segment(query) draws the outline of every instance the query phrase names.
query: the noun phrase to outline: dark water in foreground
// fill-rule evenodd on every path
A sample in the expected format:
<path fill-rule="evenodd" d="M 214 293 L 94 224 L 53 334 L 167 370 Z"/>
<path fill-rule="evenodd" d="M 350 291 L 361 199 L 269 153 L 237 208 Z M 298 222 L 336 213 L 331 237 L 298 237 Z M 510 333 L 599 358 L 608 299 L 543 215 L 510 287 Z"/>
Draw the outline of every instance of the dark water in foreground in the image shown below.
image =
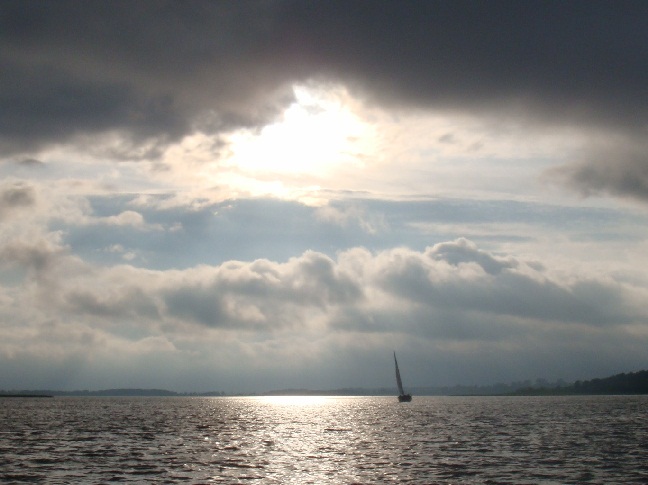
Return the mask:
<path fill-rule="evenodd" d="M 452 484 L 525 483 L 648 483 L 648 397 L 415 397 L 412 403 L 399 404 L 395 397 L 321 398 L 96 398 L 0 399 L 0 482 L 9 483 L 35 482 L 40 483 L 268 483 L 275 484 L 426 483 Z"/>

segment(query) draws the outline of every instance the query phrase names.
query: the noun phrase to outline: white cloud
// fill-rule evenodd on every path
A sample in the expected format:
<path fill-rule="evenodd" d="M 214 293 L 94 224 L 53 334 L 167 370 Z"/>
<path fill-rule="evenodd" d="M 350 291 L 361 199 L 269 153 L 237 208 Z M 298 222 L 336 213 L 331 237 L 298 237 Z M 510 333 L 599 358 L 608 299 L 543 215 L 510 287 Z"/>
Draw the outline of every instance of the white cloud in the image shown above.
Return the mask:
<path fill-rule="evenodd" d="M 122 265 L 108 268 L 88 267 L 71 275 L 72 259 L 55 248 L 44 250 L 48 258 L 30 258 L 28 250 L 13 255 L 17 263 L 57 258 L 58 264 L 38 264 L 40 277 L 4 293 L 2 314 L 13 313 L 20 327 L 6 323 L 1 326 L 0 358 L 4 363 L 30 355 L 33 359 L 100 359 L 105 366 L 113 359 L 137 359 L 145 366 L 171 352 L 175 363 L 184 368 L 202 368 L 198 360 L 214 361 L 210 353 L 237 354 L 237 372 L 248 376 L 264 367 L 267 378 L 277 382 L 284 366 L 275 359 L 291 356 L 291 363 L 304 359 L 306 368 L 343 350 L 348 361 L 354 353 L 387 352 L 393 345 L 419 347 L 424 343 L 442 354 L 450 366 L 461 367 L 464 359 L 477 348 L 483 359 L 482 366 L 489 366 L 488 348 L 498 349 L 512 359 L 522 359 L 525 352 L 535 353 L 538 347 L 551 348 L 561 359 L 571 358 L 585 340 L 605 351 L 605 335 L 616 335 L 607 352 L 611 354 L 621 342 L 647 338 L 637 330 L 648 316 L 638 296 L 646 294 L 646 287 L 634 287 L 606 278 L 557 281 L 548 272 L 511 255 L 492 255 L 465 239 L 435 245 L 422 252 L 399 248 L 374 254 L 362 249 L 347 250 L 334 259 L 312 251 L 283 263 L 264 260 L 249 262 L 228 262 L 218 266 L 201 266 L 185 270 L 153 271 Z M 223 377 L 234 370 L 227 364 L 215 373 Z M 495 371 L 487 376 L 494 381 L 507 376 Z M 434 379 L 415 372 L 417 382 Z M 32 297 L 30 310 L 18 303 Z M 570 335 L 572 344 L 560 340 L 560 335 Z M 422 366 L 426 353 L 415 352 Z M 381 377 L 371 375 L 371 382 L 381 382 Z M 100 357 L 91 357 L 103 346 Z M 612 367 L 620 359 L 610 358 Z"/>
<path fill-rule="evenodd" d="M 110 216 L 102 219 L 102 222 L 109 225 L 128 225 L 136 227 L 140 227 L 144 225 L 144 219 L 140 213 L 133 211 L 125 211 L 115 216 Z"/>

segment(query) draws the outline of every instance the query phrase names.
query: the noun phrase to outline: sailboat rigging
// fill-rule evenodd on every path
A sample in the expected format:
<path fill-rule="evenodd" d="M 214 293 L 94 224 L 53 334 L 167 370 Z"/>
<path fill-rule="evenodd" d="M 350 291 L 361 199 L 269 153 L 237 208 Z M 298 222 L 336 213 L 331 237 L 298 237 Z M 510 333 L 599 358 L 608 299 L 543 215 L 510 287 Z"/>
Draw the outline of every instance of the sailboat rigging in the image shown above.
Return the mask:
<path fill-rule="evenodd" d="M 395 370 L 397 386 L 398 386 L 399 394 L 398 398 L 399 402 L 411 402 L 412 398 L 411 394 L 406 394 L 404 391 L 397 361 L 395 351 L 394 352 Z"/>

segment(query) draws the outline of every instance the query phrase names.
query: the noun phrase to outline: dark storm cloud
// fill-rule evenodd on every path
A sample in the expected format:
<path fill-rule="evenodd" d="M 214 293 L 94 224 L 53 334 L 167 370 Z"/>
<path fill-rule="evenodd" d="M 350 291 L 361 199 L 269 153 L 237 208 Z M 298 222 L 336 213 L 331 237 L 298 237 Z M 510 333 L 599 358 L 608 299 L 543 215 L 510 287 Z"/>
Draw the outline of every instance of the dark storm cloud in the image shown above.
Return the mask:
<path fill-rule="evenodd" d="M 646 91 L 643 66 L 648 54 L 648 35 L 643 25 L 648 9 L 640 3 L 570 2 L 320 2 L 298 4 L 293 11 L 301 13 L 300 34 L 318 58 L 319 64 L 342 76 L 355 76 L 362 82 L 382 90 L 381 95 L 390 95 L 412 103 L 431 103 L 454 108 L 457 104 L 472 108 L 478 106 L 520 105 L 522 109 L 532 107 L 552 116 L 565 114 L 610 119 L 620 118 L 627 124 L 643 124 L 645 111 L 637 102 Z"/>
<path fill-rule="evenodd" d="M 526 120 L 598 128 L 626 135 L 632 144 L 644 134 L 647 116 L 648 6 L 645 2 L 421 2 L 417 1 L 213 2 L 9 2 L 1 4 L 0 142 L 3 153 L 32 152 L 48 143 L 68 140 L 75 135 L 116 131 L 122 134 L 124 147 L 116 153 L 121 157 L 153 157 L 167 143 L 198 129 L 214 133 L 234 126 L 262 124 L 277 112 L 291 82 L 313 79 L 345 83 L 367 99 L 388 106 L 408 106 L 510 116 Z M 626 189 L 603 175 L 594 182 L 612 192 Z M 621 166 L 632 172 L 647 165 L 643 155 Z M 581 184 L 585 178 L 576 174 L 572 180 Z M 647 193 L 646 187 L 638 188 L 641 197 Z"/>
<path fill-rule="evenodd" d="M 36 2 L 6 2 L 1 7 L 2 72 L 0 97 L 2 146 L 4 151 L 30 151 L 44 143 L 64 140 L 76 134 L 118 130 L 134 141 L 162 144 L 198 128 L 217 130 L 236 125 L 257 123 L 272 110 L 270 97 L 285 80 L 284 65 L 277 65 L 275 30 L 264 27 L 266 7 L 261 3 L 171 2 L 77 2 L 46 3 Z"/>

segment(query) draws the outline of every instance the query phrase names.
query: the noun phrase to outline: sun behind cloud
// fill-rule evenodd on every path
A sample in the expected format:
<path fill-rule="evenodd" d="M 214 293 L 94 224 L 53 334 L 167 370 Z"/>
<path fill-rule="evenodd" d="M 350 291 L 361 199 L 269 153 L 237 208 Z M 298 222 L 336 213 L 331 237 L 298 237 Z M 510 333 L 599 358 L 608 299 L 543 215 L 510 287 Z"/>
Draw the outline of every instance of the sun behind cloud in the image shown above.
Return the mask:
<path fill-rule="evenodd" d="M 248 176 L 266 178 L 288 177 L 313 178 L 326 177 L 342 165 L 362 166 L 360 154 L 370 147 L 371 127 L 354 113 L 350 106 L 351 99 L 346 90 L 339 88 L 330 89 L 310 86 L 294 86 L 295 101 L 288 106 L 279 120 L 264 127 L 258 132 L 247 130 L 238 131 L 228 136 L 230 155 L 227 160 L 228 167 Z"/>
<path fill-rule="evenodd" d="M 368 119 L 367 112 L 361 101 L 353 97 L 344 86 L 310 84 L 293 86 L 293 100 L 273 122 L 259 128 L 244 128 L 224 133 L 213 134 L 197 132 L 168 147 L 160 160 L 152 160 L 148 172 L 162 187 L 173 188 L 195 199 L 215 201 L 244 197 L 273 197 L 301 202 L 311 206 L 324 205 L 328 202 L 320 193 L 323 189 L 334 190 L 339 188 L 340 180 L 355 181 L 362 179 L 357 175 L 366 169 L 367 162 L 375 163 L 375 155 L 378 149 L 376 124 Z M 352 182 L 350 189 L 358 189 Z"/>

